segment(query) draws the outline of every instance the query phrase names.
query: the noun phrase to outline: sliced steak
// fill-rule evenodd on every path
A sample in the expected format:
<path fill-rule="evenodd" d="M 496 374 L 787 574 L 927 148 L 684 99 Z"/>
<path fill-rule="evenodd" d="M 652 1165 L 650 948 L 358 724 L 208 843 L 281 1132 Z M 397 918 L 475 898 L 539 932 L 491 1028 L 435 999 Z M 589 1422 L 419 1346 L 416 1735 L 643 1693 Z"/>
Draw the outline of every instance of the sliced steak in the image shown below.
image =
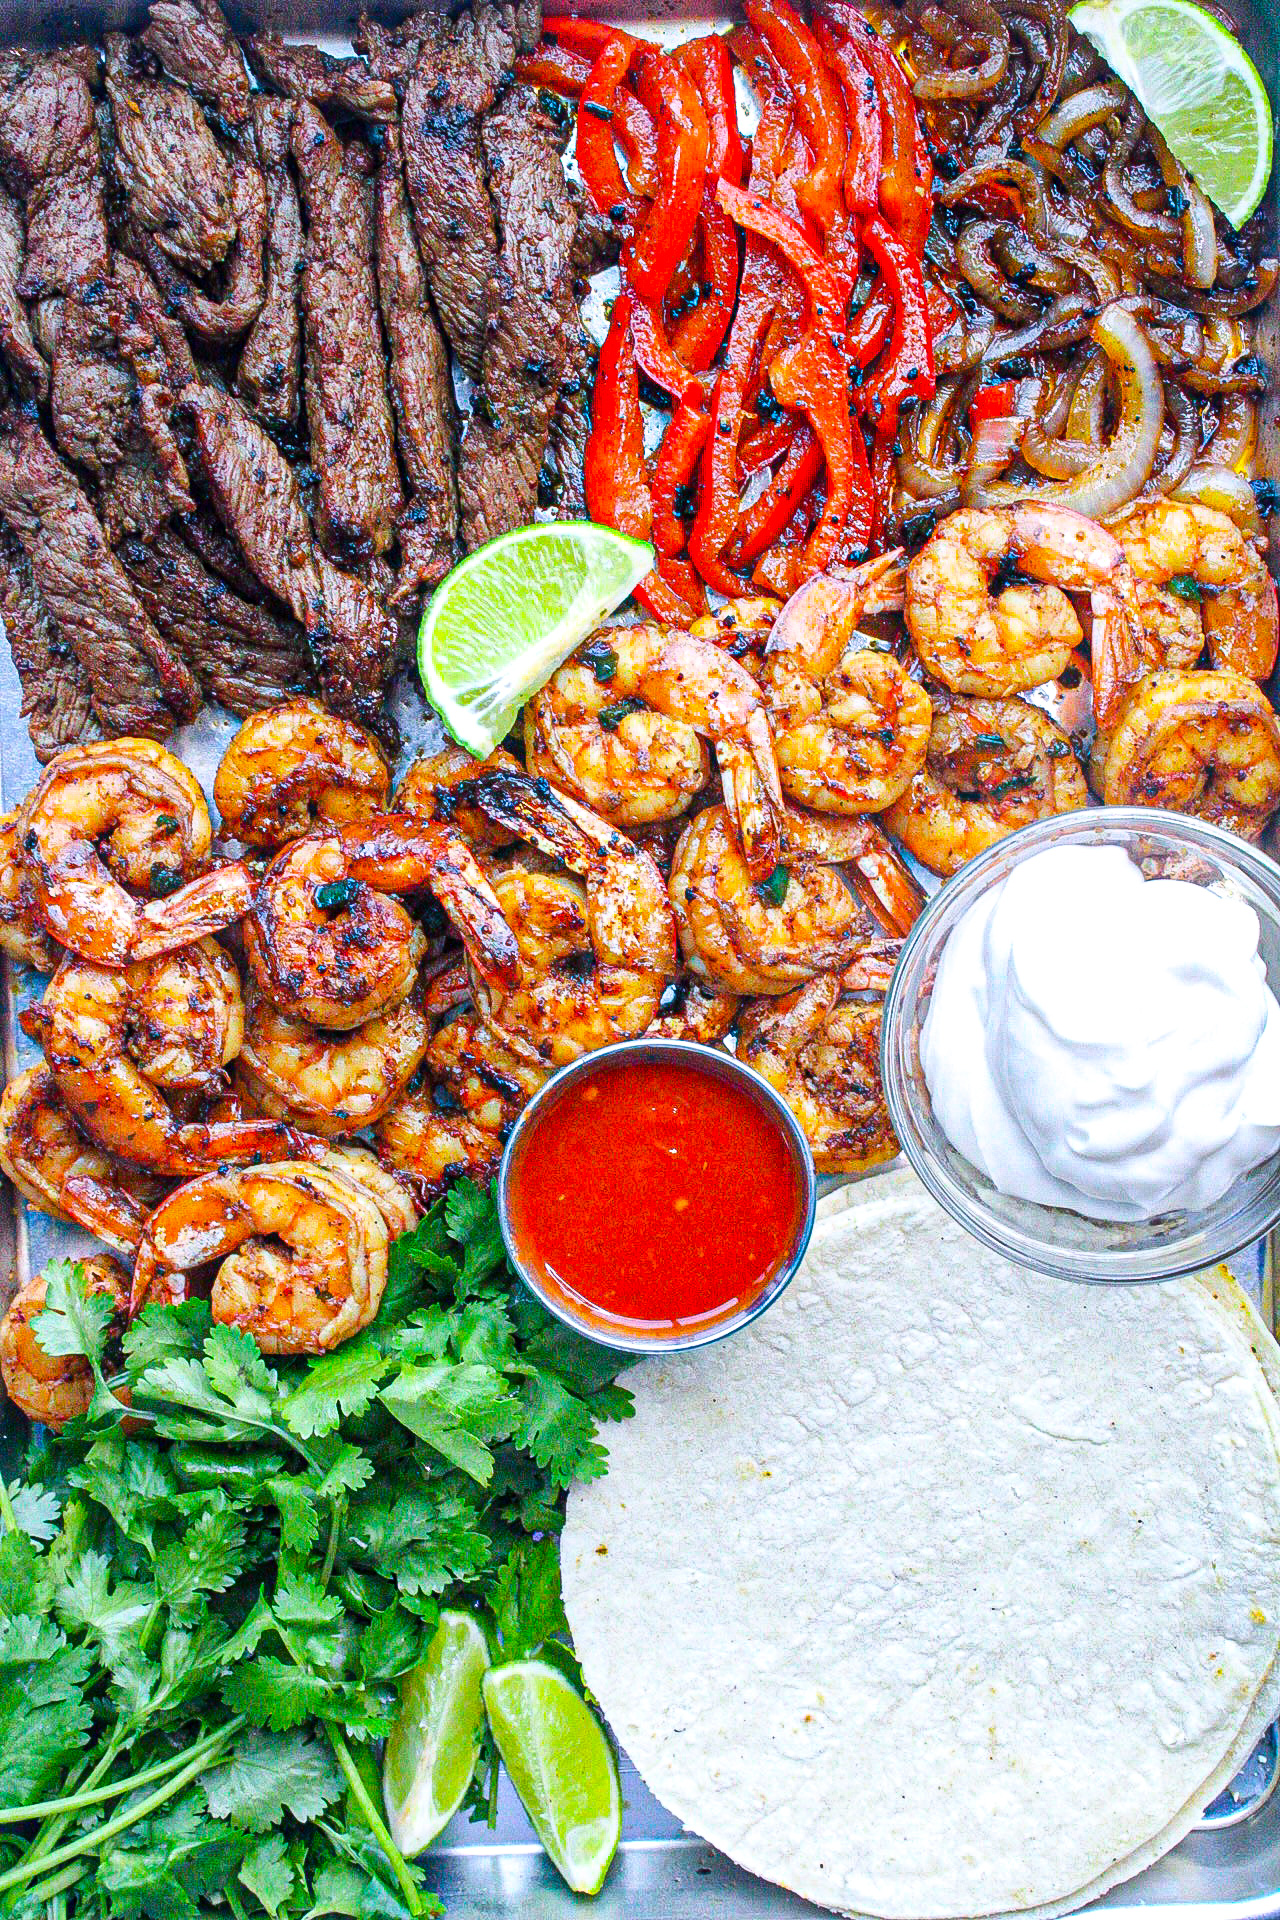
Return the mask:
<path fill-rule="evenodd" d="M 237 340 L 252 325 L 263 307 L 265 295 L 264 253 L 268 218 L 266 186 L 255 155 L 246 136 L 237 145 L 231 165 L 231 204 L 236 233 L 226 259 L 221 292 L 209 293 L 174 266 L 157 234 L 139 234 L 137 248 L 163 292 L 169 308 L 202 340 L 217 345 Z"/>
<path fill-rule="evenodd" d="M 25 398 L 47 395 L 49 376 L 48 368 L 33 338 L 27 313 L 18 292 L 25 254 L 25 229 L 21 210 L 7 191 L 0 187 L 0 349 L 20 395 Z"/>
<path fill-rule="evenodd" d="M 264 300 L 241 355 L 236 385 L 251 411 L 269 425 L 292 431 L 298 425 L 301 393 L 301 329 L 299 309 L 299 284 L 304 262 L 301 210 L 289 165 L 289 147 L 293 114 L 291 103 L 256 95 L 252 108 L 253 127 L 267 195 L 267 229 Z"/>
<path fill-rule="evenodd" d="M 100 730 L 94 716 L 89 682 L 73 651 L 60 636 L 41 601 L 26 552 L 8 528 L 0 524 L 0 614 L 22 690 L 21 717 L 26 721 L 37 759 L 46 764 L 61 748 L 98 737 Z"/>
<path fill-rule="evenodd" d="M 104 182 L 86 49 L 70 49 L 42 56 L 13 48 L 0 53 L 0 175 L 25 208 L 26 258 L 17 289 L 21 297 L 43 302 L 107 271 L 108 251 Z"/>
<path fill-rule="evenodd" d="M 572 261 L 579 217 L 561 167 L 558 132 L 530 87 L 516 86 L 484 122 L 483 139 L 490 189 L 499 219 L 503 246 L 493 272 L 481 383 L 460 449 L 459 490 L 463 539 L 469 549 L 531 520 L 538 502 L 539 482 L 568 356 L 570 326 L 577 324 Z"/>
<path fill-rule="evenodd" d="M 245 561 L 239 547 L 216 518 L 211 506 L 201 498 L 194 512 L 179 517 L 179 526 L 184 538 L 209 572 L 229 586 L 238 597 L 252 605 L 264 605 L 267 596 L 264 588 Z"/>
<path fill-rule="evenodd" d="M 402 125 L 406 182 L 433 300 L 452 349 L 470 378 L 479 378 L 500 238 L 487 188 L 481 124 L 511 73 L 518 43 L 513 9 L 481 2 L 454 22 L 446 16 L 418 15 L 396 34 L 362 21 L 357 43 L 366 49 L 374 71 L 401 82 L 403 90 Z"/>
<path fill-rule="evenodd" d="M 394 88 L 387 79 L 377 77 L 362 59 L 334 57 L 314 45 L 286 43 L 277 33 L 263 32 L 252 36 L 247 43 L 254 69 L 283 95 L 374 122 L 393 123 L 397 116 L 397 100 Z"/>
<path fill-rule="evenodd" d="M 590 403 L 597 351 L 576 313 L 568 324 L 568 347 L 552 424 L 549 449 L 556 472 L 552 502 L 558 519 L 587 518 L 584 471 L 585 451 L 591 427 Z"/>
<path fill-rule="evenodd" d="M 243 58 L 216 0 L 153 0 L 141 39 L 175 81 L 190 87 L 229 129 L 245 126 L 250 117 L 250 86 Z"/>
<path fill-rule="evenodd" d="M 182 653 L 206 695 L 239 716 L 314 690 L 314 674 L 303 628 L 239 597 L 221 580 L 209 573 L 179 534 L 168 529 L 151 542 L 127 540 L 120 555 L 143 604 L 158 630 Z"/>
<path fill-rule="evenodd" d="M 301 288 L 304 325 L 304 380 L 313 465 L 318 476 L 318 525 L 322 543 L 329 552 L 353 559 L 388 550 L 403 499 L 397 466 L 373 264 L 372 189 L 366 174 L 367 151 L 359 142 L 344 145 L 315 106 L 303 101 L 296 106 L 291 142 L 308 223 Z"/>
<path fill-rule="evenodd" d="M 125 35 L 109 34 L 106 39 L 105 89 L 112 111 L 114 142 L 111 158 L 133 224 L 144 234 L 152 234 L 159 249 L 179 267 L 201 276 L 224 260 L 236 233 L 230 170 L 193 96 L 184 88 L 150 76 L 136 57 L 136 47 Z"/>
<path fill-rule="evenodd" d="M 384 135 L 375 190 L 375 244 L 378 288 L 385 331 L 390 350 L 391 386 L 400 456 L 412 499 L 397 525 L 403 561 L 400 577 L 390 596 L 392 605 L 406 604 L 448 572 L 456 553 L 457 513 L 454 446 L 455 418 L 447 350 L 431 307 L 403 184 L 401 147 L 397 129 L 388 127 Z"/>
<path fill-rule="evenodd" d="M 74 476 L 29 417 L 11 407 L 0 414 L 0 514 L 28 556 L 36 588 L 61 640 L 73 650 L 91 689 L 95 715 L 108 735 L 138 733 L 162 738 L 178 720 L 191 718 L 199 704 L 199 691 L 189 670 L 154 628 L 108 544 L 101 525 Z"/>

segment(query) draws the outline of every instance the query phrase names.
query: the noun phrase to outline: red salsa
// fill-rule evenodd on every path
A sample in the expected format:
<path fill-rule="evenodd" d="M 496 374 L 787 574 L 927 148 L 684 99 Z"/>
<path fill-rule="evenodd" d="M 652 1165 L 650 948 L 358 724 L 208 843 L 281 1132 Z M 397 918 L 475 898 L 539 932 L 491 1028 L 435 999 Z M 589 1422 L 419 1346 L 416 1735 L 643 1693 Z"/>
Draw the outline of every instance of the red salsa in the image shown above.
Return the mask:
<path fill-rule="evenodd" d="M 682 1332 L 737 1315 L 758 1296 L 796 1247 L 806 1210 L 804 1182 L 781 1122 L 762 1095 L 684 1054 L 657 1059 L 622 1058 L 575 1077 L 535 1115 L 516 1147 L 509 1171 L 508 1208 L 515 1245 L 550 1294 L 559 1296 L 583 1318 L 632 1332 Z"/>

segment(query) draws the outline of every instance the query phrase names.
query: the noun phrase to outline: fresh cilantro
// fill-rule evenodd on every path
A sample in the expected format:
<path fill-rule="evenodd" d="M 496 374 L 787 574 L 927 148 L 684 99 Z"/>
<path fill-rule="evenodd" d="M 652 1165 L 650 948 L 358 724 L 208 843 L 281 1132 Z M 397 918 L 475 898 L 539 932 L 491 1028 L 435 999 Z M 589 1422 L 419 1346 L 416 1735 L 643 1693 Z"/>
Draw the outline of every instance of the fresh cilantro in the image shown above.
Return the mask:
<path fill-rule="evenodd" d="M 297 1869 L 282 1835 L 273 1834 L 253 1848 L 241 1863 L 237 1876 L 240 1883 L 263 1907 L 272 1920 L 276 1920 L 289 1905 L 298 1885 Z"/>
<path fill-rule="evenodd" d="M 343 1782 L 329 1747 L 298 1731 L 279 1734 L 249 1730 L 226 1759 L 203 1776 L 200 1783 L 211 1815 L 260 1834 L 280 1825 L 287 1810 L 299 1822 L 313 1821 L 342 1795 Z"/>

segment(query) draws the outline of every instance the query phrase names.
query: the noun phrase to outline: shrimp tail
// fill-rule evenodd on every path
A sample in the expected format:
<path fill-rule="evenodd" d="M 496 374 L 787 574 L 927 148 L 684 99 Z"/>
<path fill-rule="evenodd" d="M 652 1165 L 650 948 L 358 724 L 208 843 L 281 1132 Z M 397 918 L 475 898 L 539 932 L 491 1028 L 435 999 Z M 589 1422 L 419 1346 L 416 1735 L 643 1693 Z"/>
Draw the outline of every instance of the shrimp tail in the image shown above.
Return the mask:
<path fill-rule="evenodd" d="M 66 1213 L 82 1228 L 121 1251 L 135 1252 L 142 1239 L 147 1213 L 144 1206 L 121 1188 L 114 1188 L 90 1174 L 72 1171 L 61 1184 L 60 1198 Z"/>
<path fill-rule="evenodd" d="M 220 1166 L 280 1160 L 317 1160 L 327 1149 L 327 1141 L 307 1134 L 290 1124 L 267 1119 L 240 1119 L 210 1123 L 190 1123 L 177 1127 L 172 1135 L 169 1159 L 170 1169 L 187 1176 L 195 1176 Z"/>
<path fill-rule="evenodd" d="M 1093 595 L 1093 615 L 1091 635 L 1092 673 L 1096 716 L 1099 727 L 1105 730 L 1114 725 L 1129 693 L 1142 679 L 1147 669 L 1143 660 L 1143 631 L 1134 593 L 1096 588 Z"/>
<path fill-rule="evenodd" d="M 164 956 L 231 925 L 249 912 L 253 901 L 253 883 L 247 867 L 238 861 L 200 875 L 164 898 L 149 901 L 140 907 L 127 958 L 138 961 Z"/>
<path fill-rule="evenodd" d="M 765 879 L 774 871 L 780 856 L 784 805 L 772 735 L 766 712 L 762 709 L 748 721 L 746 744 L 725 740 L 716 742 L 716 755 L 727 809 L 732 818 L 750 875 L 757 882 Z"/>

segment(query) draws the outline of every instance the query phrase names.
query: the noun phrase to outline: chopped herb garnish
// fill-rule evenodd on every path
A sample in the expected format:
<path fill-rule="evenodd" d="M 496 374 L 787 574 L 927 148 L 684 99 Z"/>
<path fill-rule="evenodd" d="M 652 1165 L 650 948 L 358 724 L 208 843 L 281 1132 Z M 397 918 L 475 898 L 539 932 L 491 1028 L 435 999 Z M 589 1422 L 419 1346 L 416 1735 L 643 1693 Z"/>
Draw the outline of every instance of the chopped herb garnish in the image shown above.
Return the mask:
<path fill-rule="evenodd" d="M 1005 738 L 997 733 L 981 733 L 975 736 L 975 745 L 990 752 L 1005 753 L 1008 749 L 1008 744 Z"/>
<path fill-rule="evenodd" d="M 360 884 L 357 880 L 347 877 L 323 883 L 316 888 L 315 899 L 318 906 L 326 910 L 340 909 L 349 905 L 359 894 Z"/>
<path fill-rule="evenodd" d="M 646 703 L 641 699 L 629 696 L 602 709 L 597 716 L 600 725 L 607 731 L 614 732 L 627 715 L 646 710 Z"/>
<path fill-rule="evenodd" d="M 581 652 L 581 658 L 590 668 L 597 683 L 604 685 L 608 684 L 615 678 L 618 663 L 616 650 L 603 640 L 594 640 L 585 645 Z"/>
<path fill-rule="evenodd" d="M 150 891 L 153 897 L 164 898 L 176 892 L 183 884 L 182 870 L 162 865 L 154 865 L 151 870 L 149 878 Z"/>
<path fill-rule="evenodd" d="M 1201 585 L 1191 575 L 1183 574 L 1171 577 L 1167 583 L 1168 590 L 1181 599 L 1199 603 L 1203 596 Z"/>
<path fill-rule="evenodd" d="M 788 868 L 780 862 L 765 880 L 757 885 L 757 893 L 775 907 L 781 906 L 788 890 L 790 877 Z"/>

